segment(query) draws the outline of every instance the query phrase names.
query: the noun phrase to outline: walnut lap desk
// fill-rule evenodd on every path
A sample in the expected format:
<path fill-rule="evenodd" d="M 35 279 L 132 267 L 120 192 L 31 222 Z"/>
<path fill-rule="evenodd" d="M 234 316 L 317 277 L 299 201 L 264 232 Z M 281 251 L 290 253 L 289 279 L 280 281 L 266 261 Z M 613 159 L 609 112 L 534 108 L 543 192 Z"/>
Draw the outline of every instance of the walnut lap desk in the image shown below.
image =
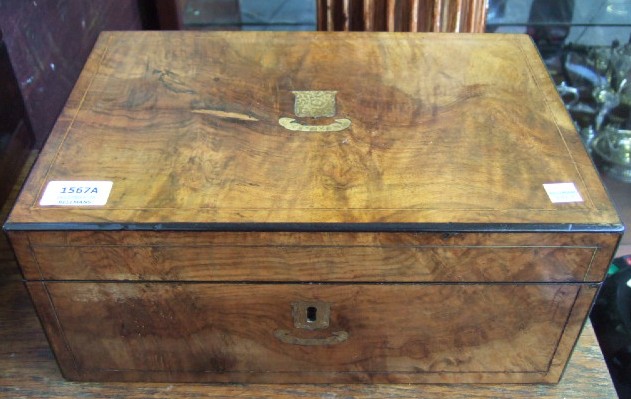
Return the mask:
<path fill-rule="evenodd" d="M 72 380 L 101 381 L 356 383 L 553 383 L 559 380 L 624 229 L 531 41 L 522 35 L 136 32 L 102 33 L 5 226 L 34 304 L 64 377 Z"/>

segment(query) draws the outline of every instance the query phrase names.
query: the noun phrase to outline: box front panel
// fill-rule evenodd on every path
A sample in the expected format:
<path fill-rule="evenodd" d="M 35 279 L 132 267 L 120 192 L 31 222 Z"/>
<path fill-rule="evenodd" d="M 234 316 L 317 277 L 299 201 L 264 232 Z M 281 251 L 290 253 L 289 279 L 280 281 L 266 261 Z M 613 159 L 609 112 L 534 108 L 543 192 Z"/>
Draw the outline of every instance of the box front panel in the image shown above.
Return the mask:
<path fill-rule="evenodd" d="M 619 237 L 613 234 L 462 233 L 458 234 L 428 233 L 326 233 L 152 232 L 36 232 L 24 233 L 12 232 L 13 241 L 28 279 L 59 280 L 210 281 L 327 282 L 570 282 L 599 281 L 608 267 L 611 255 Z"/>
<path fill-rule="evenodd" d="M 135 373 L 142 379 L 150 379 L 153 372 L 169 380 L 180 380 L 184 374 L 194 379 L 222 381 L 228 374 L 233 381 L 251 381 L 253 376 L 275 376 L 279 382 L 298 372 L 305 374 L 336 373 L 345 381 L 377 381 L 392 378 L 409 381 L 439 381 L 463 375 L 464 381 L 483 377 L 489 381 L 526 381 L 533 378 L 543 380 L 549 372 L 579 290 L 577 285 L 476 285 L 394 284 L 390 285 L 268 284 L 70 283 L 44 282 L 67 348 L 75 362 L 64 366 L 76 370 L 78 377 L 107 374 L 112 379 L 124 379 L 125 373 Z M 38 290 L 42 283 L 31 283 L 28 288 Z"/>

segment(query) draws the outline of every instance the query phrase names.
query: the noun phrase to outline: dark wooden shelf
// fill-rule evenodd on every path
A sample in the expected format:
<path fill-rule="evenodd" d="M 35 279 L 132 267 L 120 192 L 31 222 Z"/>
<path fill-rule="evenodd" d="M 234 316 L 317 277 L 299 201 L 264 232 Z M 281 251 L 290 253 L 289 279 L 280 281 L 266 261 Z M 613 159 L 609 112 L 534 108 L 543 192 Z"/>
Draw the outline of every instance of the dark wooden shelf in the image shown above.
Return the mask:
<path fill-rule="evenodd" d="M 0 31 L 0 94 L 0 140 L 0 204 L 4 203 L 12 188 L 34 142 L 34 137 L 29 124 L 19 87 L 4 40 Z"/>

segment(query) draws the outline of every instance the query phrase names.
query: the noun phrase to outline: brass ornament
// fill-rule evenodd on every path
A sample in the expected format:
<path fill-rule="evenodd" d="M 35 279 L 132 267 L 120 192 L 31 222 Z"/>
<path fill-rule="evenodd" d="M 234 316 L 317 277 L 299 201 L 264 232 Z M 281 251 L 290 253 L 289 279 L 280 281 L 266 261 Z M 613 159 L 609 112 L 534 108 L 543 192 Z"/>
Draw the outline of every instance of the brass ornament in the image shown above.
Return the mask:
<path fill-rule="evenodd" d="M 279 124 L 289 130 L 295 131 L 312 132 L 332 132 L 339 131 L 343 130 L 347 128 L 351 125 L 351 121 L 348 119 L 336 119 L 336 121 L 330 124 L 326 125 L 305 125 L 301 124 L 294 119 L 284 117 L 279 119 Z"/>
<path fill-rule="evenodd" d="M 297 117 L 311 117 L 315 118 L 322 117 L 331 117 L 335 116 L 336 110 L 335 106 L 336 106 L 335 98 L 337 91 L 291 91 L 295 96 L 294 112 Z"/>
<path fill-rule="evenodd" d="M 294 112 L 297 117 L 308 117 L 312 118 L 333 117 L 336 113 L 336 95 L 337 91 L 291 91 L 295 95 Z M 332 132 L 344 130 L 351 125 L 351 120 L 346 118 L 337 119 L 333 122 L 327 125 L 313 125 L 300 123 L 295 118 L 281 117 L 279 120 L 279 124 L 289 130 L 295 131 L 312 132 Z"/>

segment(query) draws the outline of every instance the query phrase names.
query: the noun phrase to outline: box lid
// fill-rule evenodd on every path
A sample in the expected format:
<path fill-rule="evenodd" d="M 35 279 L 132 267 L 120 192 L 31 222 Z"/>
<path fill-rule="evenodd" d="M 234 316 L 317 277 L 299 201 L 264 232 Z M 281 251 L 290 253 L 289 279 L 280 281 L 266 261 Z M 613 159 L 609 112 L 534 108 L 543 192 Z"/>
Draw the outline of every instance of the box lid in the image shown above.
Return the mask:
<path fill-rule="evenodd" d="M 6 229 L 164 229 L 293 230 L 454 230 L 479 229 L 595 230 L 620 231 L 622 225 L 530 39 L 525 35 L 369 33 L 260 32 L 108 32 L 101 35 L 60 118 L 54 128 L 6 225 Z"/>

